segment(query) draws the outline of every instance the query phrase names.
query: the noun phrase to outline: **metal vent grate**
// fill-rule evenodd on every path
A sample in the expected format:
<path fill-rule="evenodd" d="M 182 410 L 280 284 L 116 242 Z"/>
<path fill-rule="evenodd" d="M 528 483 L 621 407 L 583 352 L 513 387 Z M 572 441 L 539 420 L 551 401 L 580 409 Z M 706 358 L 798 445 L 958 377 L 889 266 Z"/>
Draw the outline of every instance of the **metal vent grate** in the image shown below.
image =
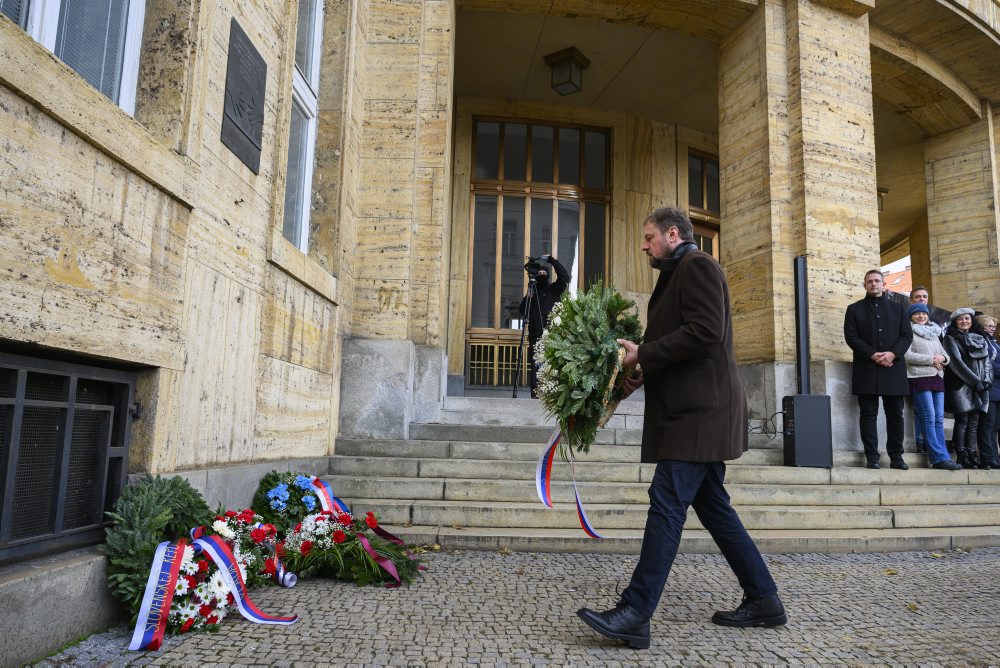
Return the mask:
<path fill-rule="evenodd" d="M 115 392 L 115 385 L 111 383 L 80 378 L 77 385 L 76 403 L 93 404 L 110 404 L 114 402 Z"/>
<path fill-rule="evenodd" d="M 100 542 L 106 522 L 105 511 L 110 509 L 120 494 L 127 470 L 127 456 L 132 416 L 127 409 L 134 399 L 137 376 L 133 373 L 0 353 L 0 548 L 0 565 L 42 553 Z"/>
<path fill-rule="evenodd" d="M 500 386 L 513 385 L 518 368 L 518 356 L 519 344 L 504 342 L 469 342 L 468 347 L 468 365 L 467 386 Z M 521 371 L 521 385 L 527 384 L 527 360 L 522 358 Z M 522 355 L 527 358 L 527 345 Z"/>
<path fill-rule="evenodd" d="M 57 471 L 56 462 L 62 443 L 62 410 L 57 408 L 26 407 L 23 412 L 20 445 L 14 490 L 11 536 L 13 540 L 52 533 L 51 523 Z"/>
<path fill-rule="evenodd" d="M 108 411 L 76 409 L 74 418 L 63 525 L 64 529 L 77 528 L 100 521 L 98 504 L 100 497 L 100 467 L 104 454 L 111 416 Z"/>
<path fill-rule="evenodd" d="M 12 398 L 15 396 L 16 388 L 16 381 L 17 375 L 13 370 L 0 368 L 0 398 Z"/>
<path fill-rule="evenodd" d="M 24 399 L 33 400 L 56 401 L 66 401 L 68 392 L 67 377 L 40 373 L 28 373 Z"/>

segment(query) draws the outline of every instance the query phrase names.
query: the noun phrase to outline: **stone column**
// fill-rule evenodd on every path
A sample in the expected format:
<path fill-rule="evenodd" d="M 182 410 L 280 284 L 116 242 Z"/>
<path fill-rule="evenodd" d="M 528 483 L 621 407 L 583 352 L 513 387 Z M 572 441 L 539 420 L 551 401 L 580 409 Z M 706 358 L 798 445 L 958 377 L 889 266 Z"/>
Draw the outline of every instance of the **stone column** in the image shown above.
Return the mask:
<path fill-rule="evenodd" d="M 849 394 L 850 351 L 843 340 L 842 328 L 845 306 L 863 296 L 862 279 L 865 270 L 879 266 L 879 243 L 876 198 L 874 138 L 867 12 L 872 3 L 804 0 L 765 0 L 745 24 L 723 41 L 720 57 L 720 164 L 722 172 L 722 259 L 731 285 L 737 355 L 743 367 L 753 417 L 761 420 L 780 408 L 780 397 L 795 392 L 794 365 L 795 351 L 793 257 L 805 254 L 809 267 L 811 370 L 814 392 L 832 393 L 836 447 L 857 448 L 856 404 Z"/>
<path fill-rule="evenodd" d="M 451 0 L 357 0 L 352 45 L 347 132 L 348 152 L 344 187 L 353 226 L 353 239 L 346 244 L 349 258 L 343 265 L 352 278 L 350 335 L 356 339 L 375 339 L 378 345 L 344 345 L 340 435 L 378 437 L 380 421 L 355 421 L 356 410 L 344 410 L 355 397 L 385 404 L 367 405 L 364 413 L 407 416 L 405 420 L 388 420 L 384 437 L 406 438 L 409 416 L 434 420 L 444 392 L 447 311 L 452 95 L 455 10 Z M 411 371 L 363 365 L 376 348 L 375 356 L 394 357 Z M 411 378 L 403 392 L 407 404 L 401 405 L 399 382 L 401 377 Z M 425 373 L 421 380 L 412 369 Z"/>
<path fill-rule="evenodd" d="M 950 310 L 963 306 L 969 306 L 993 315 L 1000 313 L 1000 274 L 998 270 L 997 209 L 997 144 L 994 129 L 996 119 L 987 101 L 983 121 L 927 139 L 925 143 L 925 166 L 929 246 L 932 275 L 932 302 Z"/>

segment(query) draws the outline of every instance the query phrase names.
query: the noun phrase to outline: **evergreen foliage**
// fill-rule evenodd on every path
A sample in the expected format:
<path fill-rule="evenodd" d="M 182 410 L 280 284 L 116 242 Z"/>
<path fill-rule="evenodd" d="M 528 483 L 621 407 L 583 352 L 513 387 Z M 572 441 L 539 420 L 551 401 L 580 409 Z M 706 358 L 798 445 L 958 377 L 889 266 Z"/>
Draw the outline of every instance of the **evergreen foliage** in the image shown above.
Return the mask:
<path fill-rule="evenodd" d="M 616 339 L 625 339 L 638 343 L 641 339 L 641 328 L 634 303 L 600 281 L 596 281 L 590 288 L 575 298 L 566 292 L 550 314 L 547 329 L 536 347 L 536 361 L 542 365 L 539 375 L 538 393 L 543 405 L 558 421 L 563 434 L 561 446 L 585 452 L 596 437 L 596 432 L 610 416 L 623 396 L 622 351 Z"/>
<path fill-rule="evenodd" d="M 114 523 L 106 531 L 106 543 L 99 548 L 108 558 L 108 585 L 113 596 L 127 605 L 133 617 L 138 613 L 152 561 L 159 543 L 185 537 L 191 528 L 211 524 L 213 516 L 202 496 L 182 477 L 160 478 L 146 475 L 135 485 L 125 488 L 113 511 L 107 513 Z"/>

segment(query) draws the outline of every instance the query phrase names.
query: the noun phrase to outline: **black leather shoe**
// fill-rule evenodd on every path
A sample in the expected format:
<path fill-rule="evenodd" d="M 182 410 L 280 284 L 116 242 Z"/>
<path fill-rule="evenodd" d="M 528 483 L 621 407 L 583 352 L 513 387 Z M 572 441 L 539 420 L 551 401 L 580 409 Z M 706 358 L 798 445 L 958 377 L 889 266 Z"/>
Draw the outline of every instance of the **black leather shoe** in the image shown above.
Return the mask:
<path fill-rule="evenodd" d="M 775 594 L 761 599 L 751 599 L 745 595 L 739 607 L 733 611 L 716 611 L 712 618 L 713 623 L 724 626 L 743 628 L 760 626 L 765 627 L 781 626 L 787 624 L 787 618 L 782 604 L 778 596 Z"/>
<path fill-rule="evenodd" d="M 866 468 L 871 469 L 880 469 L 880 463 L 877 461 L 873 460 L 869 460 L 866 465 Z"/>
<path fill-rule="evenodd" d="M 895 460 L 891 462 L 890 467 L 893 469 L 905 470 L 909 470 L 909 467 L 904 460 L 900 459 L 899 460 Z"/>
<path fill-rule="evenodd" d="M 932 468 L 936 469 L 953 471 L 962 469 L 962 466 L 950 460 L 943 460 L 932 465 Z"/>
<path fill-rule="evenodd" d="M 630 647 L 641 649 L 648 649 L 650 645 L 649 619 L 621 600 L 616 607 L 604 612 L 599 612 L 586 608 L 581 608 L 577 613 L 580 618 L 595 631 L 609 638 L 626 641 Z"/>

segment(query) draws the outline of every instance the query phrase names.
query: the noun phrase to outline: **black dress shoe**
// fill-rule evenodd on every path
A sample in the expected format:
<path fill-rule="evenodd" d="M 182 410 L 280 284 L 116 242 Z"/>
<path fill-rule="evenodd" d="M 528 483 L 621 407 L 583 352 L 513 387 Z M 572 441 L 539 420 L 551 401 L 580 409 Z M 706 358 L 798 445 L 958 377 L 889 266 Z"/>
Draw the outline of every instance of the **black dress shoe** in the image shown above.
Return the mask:
<path fill-rule="evenodd" d="M 743 628 L 760 626 L 765 627 L 781 626 L 787 624 L 787 618 L 782 604 L 778 596 L 775 594 L 761 599 L 751 599 L 745 595 L 738 609 L 731 611 L 717 611 L 712 618 L 713 623 L 724 626 Z"/>
<path fill-rule="evenodd" d="M 584 622 L 593 629 L 606 637 L 626 641 L 630 647 L 641 649 L 647 649 L 650 645 L 649 617 L 643 615 L 621 600 L 616 607 L 604 612 L 599 612 L 586 608 L 582 608 L 576 613 Z"/>
<path fill-rule="evenodd" d="M 895 460 L 891 462 L 890 467 L 893 469 L 905 470 L 909 470 L 909 467 L 904 460 L 900 459 L 899 460 Z"/>
<path fill-rule="evenodd" d="M 932 468 L 936 469 L 953 471 L 962 469 L 962 466 L 950 460 L 943 460 L 932 465 Z"/>
<path fill-rule="evenodd" d="M 879 461 L 869 460 L 866 465 L 866 468 L 871 469 L 881 469 Z"/>

